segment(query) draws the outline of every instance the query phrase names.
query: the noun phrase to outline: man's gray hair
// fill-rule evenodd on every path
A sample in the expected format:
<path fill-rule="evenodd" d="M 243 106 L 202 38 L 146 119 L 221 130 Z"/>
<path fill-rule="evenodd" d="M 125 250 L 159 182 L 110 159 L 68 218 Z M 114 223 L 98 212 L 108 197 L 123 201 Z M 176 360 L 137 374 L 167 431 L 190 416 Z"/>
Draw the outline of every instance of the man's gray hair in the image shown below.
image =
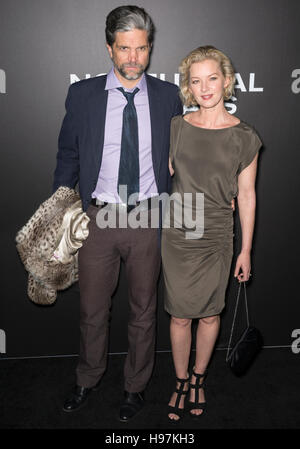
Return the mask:
<path fill-rule="evenodd" d="M 106 19 L 106 27 L 105 31 L 106 37 L 106 41 L 108 45 L 112 46 L 115 41 L 115 32 L 121 32 L 130 31 L 134 29 L 146 30 L 148 34 L 148 41 L 151 46 L 154 38 L 154 34 L 155 28 L 152 20 L 148 13 L 141 7 L 128 5 L 129 6 L 121 6 L 116 8 L 109 13 Z"/>

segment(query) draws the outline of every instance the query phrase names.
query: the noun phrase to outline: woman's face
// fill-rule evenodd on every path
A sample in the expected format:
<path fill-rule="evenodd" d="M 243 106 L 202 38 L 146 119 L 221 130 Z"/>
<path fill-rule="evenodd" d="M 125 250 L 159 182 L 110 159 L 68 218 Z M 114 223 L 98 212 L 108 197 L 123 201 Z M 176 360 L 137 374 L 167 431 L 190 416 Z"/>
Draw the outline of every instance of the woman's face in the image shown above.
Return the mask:
<path fill-rule="evenodd" d="M 213 59 L 207 59 L 200 62 L 193 63 L 190 68 L 190 74 L 189 89 L 200 107 L 207 108 L 212 108 L 216 106 L 221 102 L 223 102 L 224 88 L 229 85 L 229 79 L 225 79 L 222 73 L 218 62 Z"/>

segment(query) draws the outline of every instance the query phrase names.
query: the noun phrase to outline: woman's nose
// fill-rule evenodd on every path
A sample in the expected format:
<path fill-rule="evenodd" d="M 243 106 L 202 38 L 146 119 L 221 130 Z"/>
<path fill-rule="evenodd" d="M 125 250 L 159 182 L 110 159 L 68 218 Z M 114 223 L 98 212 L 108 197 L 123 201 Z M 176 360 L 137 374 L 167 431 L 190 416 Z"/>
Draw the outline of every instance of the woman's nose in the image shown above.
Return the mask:
<path fill-rule="evenodd" d="M 202 92 L 206 92 L 208 88 L 207 84 L 205 81 L 201 83 L 200 87 Z"/>

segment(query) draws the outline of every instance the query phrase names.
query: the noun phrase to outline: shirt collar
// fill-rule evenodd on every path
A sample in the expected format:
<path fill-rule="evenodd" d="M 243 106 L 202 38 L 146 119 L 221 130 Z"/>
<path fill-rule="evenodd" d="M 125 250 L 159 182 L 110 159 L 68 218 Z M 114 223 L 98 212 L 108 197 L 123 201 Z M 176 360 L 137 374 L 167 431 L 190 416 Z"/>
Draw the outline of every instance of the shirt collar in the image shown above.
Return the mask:
<path fill-rule="evenodd" d="M 107 75 L 106 85 L 105 86 L 105 90 L 109 90 L 114 89 L 121 87 L 123 87 L 121 83 L 115 74 L 113 66 L 110 71 Z M 132 91 L 137 87 L 139 88 L 140 92 L 146 92 L 147 90 L 147 86 L 146 81 L 145 74 L 144 72 L 142 76 L 136 85 L 133 89 L 124 89 L 127 91 Z"/>

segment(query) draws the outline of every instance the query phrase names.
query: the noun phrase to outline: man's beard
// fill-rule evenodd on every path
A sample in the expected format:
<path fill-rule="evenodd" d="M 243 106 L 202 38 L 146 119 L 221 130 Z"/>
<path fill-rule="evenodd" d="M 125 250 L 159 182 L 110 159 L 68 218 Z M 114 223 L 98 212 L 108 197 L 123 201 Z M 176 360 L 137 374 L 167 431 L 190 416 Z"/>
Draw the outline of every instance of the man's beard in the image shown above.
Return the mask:
<path fill-rule="evenodd" d="M 135 80 L 141 77 L 145 70 L 145 68 L 143 65 L 139 64 L 122 64 L 121 66 L 117 66 L 115 63 L 115 67 L 121 75 L 122 76 L 126 79 L 129 80 Z M 132 67 L 136 67 L 140 70 L 134 74 L 129 74 L 125 72 L 127 66 Z"/>

